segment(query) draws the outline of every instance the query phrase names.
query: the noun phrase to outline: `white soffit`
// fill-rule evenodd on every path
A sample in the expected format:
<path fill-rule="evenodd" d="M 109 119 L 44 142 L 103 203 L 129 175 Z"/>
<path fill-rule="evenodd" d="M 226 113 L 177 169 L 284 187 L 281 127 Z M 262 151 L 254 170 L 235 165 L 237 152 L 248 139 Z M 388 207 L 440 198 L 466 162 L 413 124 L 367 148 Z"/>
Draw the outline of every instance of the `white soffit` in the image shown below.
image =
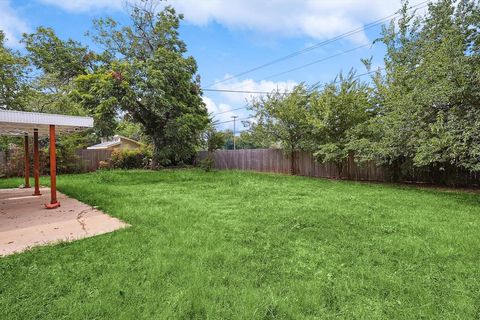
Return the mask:
<path fill-rule="evenodd" d="M 49 125 L 55 125 L 56 133 L 58 134 L 71 133 L 81 131 L 93 127 L 93 118 L 89 117 L 72 116 L 55 114 L 51 114 L 32 112 L 28 112 L 5 110 L 0 110 L 0 135 L 11 135 L 15 136 L 29 134 L 33 134 L 34 130 L 37 129 L 40 136 L 49 136 Z"/>

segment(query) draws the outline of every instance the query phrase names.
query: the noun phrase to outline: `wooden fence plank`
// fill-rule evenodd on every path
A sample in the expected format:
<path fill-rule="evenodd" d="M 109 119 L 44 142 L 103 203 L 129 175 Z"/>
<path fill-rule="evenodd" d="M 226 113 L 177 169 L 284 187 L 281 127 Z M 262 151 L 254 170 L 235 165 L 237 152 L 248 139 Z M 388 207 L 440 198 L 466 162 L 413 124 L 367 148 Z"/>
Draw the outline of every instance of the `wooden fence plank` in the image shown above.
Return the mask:
<path fill-rule="evenodd" d="M 82 171 L 87 172 L 98 170 L 101 161 L 108 161 L 111 159 L 111 155 L 112 151 L 110 150 L 94 150 L 82 149 L 76 151 L 78 165 L 82 168 Z"/>
<path fill-rule="evenodd" d="M 372 161 L 360 164 L 356 162 L 353 154 L 343 161 L 342 165 L 338 166 L 334 163 L 318 163 L 310 152 L 294 152 L 294 168 L 296 175 L 328 178 L 343 179 L 363 181 L 371 181 L 388 182 L 393 181 L 392 168 L 377 165 Z M 278 149 L 242 149 L 240 150 L 219 150 L 214 153 L 215 168 L 220 169 L 232 169 L 289 174 L 291 170 L 292 163 L 289 155 Z M 437 183 L 440 177 L 438 172 L 433 172 L 431 168 L 418 168 L 411 165 L 407 169 L 401 181 L 407 182 L 432 183 Z M 445 178 L 456 179 L 457 184 L 472 186 L 480 186 L 480 175 L 477 173 L 473 173 L 456 169 L 455 173 L 451 171 L 439 174 L 442 174 Z M 206 157 L 207 153 L 203 151 L 198 154 L 197 162 Z M 342 170 L 340 173 L 339 168 L 340 166 Z"/>

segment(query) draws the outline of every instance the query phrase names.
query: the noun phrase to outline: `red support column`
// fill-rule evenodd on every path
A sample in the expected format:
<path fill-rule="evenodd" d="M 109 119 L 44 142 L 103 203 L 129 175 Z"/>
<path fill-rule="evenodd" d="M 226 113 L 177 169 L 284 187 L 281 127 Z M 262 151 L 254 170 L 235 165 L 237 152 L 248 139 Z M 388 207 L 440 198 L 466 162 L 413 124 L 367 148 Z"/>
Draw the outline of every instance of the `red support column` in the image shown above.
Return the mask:
<path fill-rule="evenodd" d="M 58 208 L 61 204 L 57 201 L 56 184 L 56 148 L 55 125 L 50 125 L 49 130 L 50 128 L 50 145 L 49 149 L 50 153 L 50 177 L 51 183 L 50 187 L 51 191 L 51 199 L 50 204 L 45 205 L 47 209 L 51 209 Z"/>
<path fill-rule="evenodd" d="M 34 180 L 35 190 L 33 195 L 37 196 L 41 195 L 39 187 L 39 170 L 40 172 L 39 163 L 39 157 L 38 136 L 38 131 L 36 128 L 34 131 L 34 141 L 33 139 L 34 145 L 33 144 L 34 154 Z"/>
<path fill-rule="evenodd" d="M 25 134 L 24 139 L 24 151 L 25 171 L 25 179 L 24 188 L 30 188 L 29 175 L 30 177 L 30 167 L 29 148 L 29 143 L 28 134 Z"/>

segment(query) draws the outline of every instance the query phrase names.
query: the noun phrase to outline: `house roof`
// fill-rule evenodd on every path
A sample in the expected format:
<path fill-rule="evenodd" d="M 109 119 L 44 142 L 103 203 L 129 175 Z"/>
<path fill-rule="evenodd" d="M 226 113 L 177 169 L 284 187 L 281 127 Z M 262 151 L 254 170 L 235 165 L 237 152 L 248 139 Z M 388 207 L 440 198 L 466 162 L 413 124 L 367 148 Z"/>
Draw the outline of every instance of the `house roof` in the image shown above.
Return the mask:
<path fill-rule="evenodd" d="M 55 114 L 50 114 L 34 112 L 29 112 L 6 110 L 0 110 L 0 135 L 5 135 L 16 136 L 28 134 L 33 134 L 35 128 L 37 129 L 40 136 L 49 136 L 49 125 L 55 125 L 56 132 L 59 134 L 64 133 L 73 133 L 93 127 L 93 118 L 89 117 L 72 116 Z"/>
<path fill-rule="evenodd" d="M 94 149 L 106 149 L 110 147 L 111 147 L 122 144 L 121 143 L 121 141 L 108 141 L 104 142 L 87 147 L 87 149 L 91 150 Z"/>
<path fill-rule="evenodd" d="M 100 142 L 102 143 L 96 144 L 88 147 L 86 148 L 90 150 L 95 149 L 106 149 L 115 146 L 122 144 L 122 140 L 127 140 L 134 143 L 138 144 L 140 146 L 143 144 L 139 142 L 123 136 L 117 135 L 116 135 L 110 140 Z"/>

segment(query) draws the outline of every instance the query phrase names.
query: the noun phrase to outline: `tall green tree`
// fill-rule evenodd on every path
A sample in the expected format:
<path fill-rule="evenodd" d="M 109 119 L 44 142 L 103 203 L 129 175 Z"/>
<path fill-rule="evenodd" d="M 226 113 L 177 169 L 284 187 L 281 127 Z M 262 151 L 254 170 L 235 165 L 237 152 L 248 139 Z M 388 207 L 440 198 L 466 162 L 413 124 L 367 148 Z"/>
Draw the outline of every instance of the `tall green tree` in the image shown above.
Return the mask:
<path fill-rule="evenodd" d="M 135 123 L 126 119 L 121 119 L 123 120 L 120 120 L 115 130 L 115 133 L 129 138 L 134 140 L 141 141 L 145 143 L 148 143 L 148 137 L 147 137 L 143 134 L 141 125 L 137 123 Z"/>
<path fill-rule="evenodd" d="M 351 144 L 355 147 L 358 159 L 373 159 L 385 163 L 400 165 L 408 160 L 419 166 L 433 166 L 439 168 L 454 166 L 476 171 L 480 170 L 480 116 L 478 105 L 480 104 L 479 54 L 480 7 L 478 1 L 466 0 L 456 2 L 449 0 L 443 0 L 429 4 L 427 13 L 422 16 L 416 16 L 408 11 L 408 3 L 404 3 L 398 23 L 393 22 L 383 30 L 383 36 L 379 40 L 387 46 L 387 53 L 385 59 L 385 75 L 374 77 L 375 107 L 376 116 L 369 121 L 369 125 L 358 127 Z"/>
<path fill-rule="evenodd" d="M 261 136 L 268 137 L 267 139 L 279 144 L 281 148 L 290 155 L 292 163 L 291 169 L 293 170 L 294 152 L 305 149 L 305 137 L 311 134 L 311 126 L 309 122 L 309 100 L 310 94 L 305 85 L 301 84 L 296 86 L 291 92 L 287 93 L 275 91 L 263 97 L 252 100 L 249 106 L 249 110 L 253 111 L 256 120 L 252 127 L 252 131 Z"/>
<path fill-rule="evenodd" d="M 217 131 L 213 125 L 213 124 L 204 132 L 203 137 L 204 147 L 207 151 L 207 155 L 204 159 L 200 161 L 200 167 L 204 169 L 205 171 L 209 172 L 214 168 L 215 164 L 215 160 L 214 155 L 215 151 L 222 148 L 225 144 L 225 133 Z"/>
<path fill-rule="evenodd" d="M 34 67 L 43 72 L 44 75 L 49 75 L 52 81 L 52 86 L 58 88 L 61 84 L 65 85 L 78 76 L 83 74 L 87 74 L 93 67 L 94 63 L 93 58 L 96 55 L 88 50 L 88 48 L 77 41 L 71 39 L 63 40 L 59 38 L 51 28 L 39 27 L 32 33 L 28 34 L 24 34 L 22 41 L 25 45 L 25 47 L 28 52 L 27 56 Z"/>
<path fill-rule="evenodd" d="M 338 79 L 324 86 L 323 90 L 317 90 L 310 95 L 309 121 L 312 127 L 312 133 L 304 138 L 309 140 L 310 148 L 318 160 L 324 162 L 333 162 L 337 164 L 339 170 L 341 170 L 343 161 L 349 154 L 352 150 L 349 144 L 350 132 L 358 125 L 368 120 L 372 112 L 370 97 L 370 90 L 367 84 L 355 78 L 355 74 L 352 70 L 347 76 L 339 75 Z"/>
<path fill-rule="evenodd" d="M 273 143 L 268 136 L 263 135 L 255 130 L 255 125 L 248 130 L 245 130 L 240 133 L 238 147 L 241 149 L 264 149 L 272 147 Z"/>
<path fill-rule="evenodd" d="M 22 43 L 25 45 L 26 53 L 25 59 L 27 59 L 32 70 L 29 76 L 30 99 L 26 109 L 32 111 L 76 115 L 84 115 L 88 113 L 84 108 L 73 100 L 69 94 L 72 90 L 72 83 L 74 79 L 80 75 L 86 74 L 91 71 L 95 55 L 91 52 L 89 52 L 87 47 L 71 39 L 63 40 L 59 38 L 51 28 L 39 27 L 32 33 L 23 35 Z"/>
<path fill-rule="evenodd" d="M 63 40 L 59 38 L 51 28 L 39 27 L 34 32 L 23 35 L 22 42 L 25 46 L 26 52 L 23 58 L 29 67 L 27 77 L 28 96 L 22 110 L 29 111 L 74 115 L 92 115 L 91 110 L 87 110 L 72 98 L 73 83 L 75 78 L 92 72 L 98 62 L 98 57 L 85 46 L 78 42 L 71 39 Z M 92 131 L 88 131 L 73 135 L 59 136 L 58 141 L 58 163 L 60 172 L 73 172 L 76 168 L 72 166 L 76 149 L 81 148 L 99 141 L 99 135 L 94 135 Z M 95 119 L 95 131 L 99 128 L 98 119 Z"/>
<path fill-rule="evenodd" d="M 424 26 L 419 34 L 420 54 L 422 60 L 417 69 L 419 78 L 417 103 L 420 105 L 419 120 L 428 125 L 419 135 L 419 143 L 414 159 L 415 163 L 419 165 L 427 165 L 434 164 L 438 166 L 452 165 L 476 171 L 480 171 L 480 96 L 477 92 L 480 88 L 479 68 L 480 64 L 480 51 L 478 46 L 480 39 L 480 7 L 478 2 L 472 1 L 461 1 L 457 3 L 449 0 L 443 0 L 429 6 L 429 13 L 424 20 Z"/>
<path fill-rule="evenodd" d="M 4 32 L 0 30 L 0 108 L 4 108 L 18 110 L 23 110 L 28 100 L 28 82 L 26 77 L 28 72 L 27 65 L 28 67 L 28 61 L 17 52 L 10 49 L 5 46 L 5 36 Z"/>
<path fill-rule="evenodd" d="M 235 138 L 235 144 L 237 149 L 251 149 L 268 148 L 272 147 L 273 143 L 270 139 L 257 130 L 256 124 L 248 123 L 249 129 L 241 131 L 239 135 L 238 133 Z M 223 133 L 225 137 L 225 143 L 223 149 L 231 150 L 234 146 L 233 141 L 233 130 L 224 130 Z"/>
<path fill-rule="evenodd" d="M 127 114 L 132 121 L 141 124 L 144 133 L 150 137 L 154 148 L 153 159 L 153 166 L 178 164 L 191 160 L 202 141 L 202 133 L 210 123 L 207 110 L 201 98 L 200 83 L 195 59 L 187 54 L 186 44 L 180 39 L 178 28 L 183 17 L 168 5 L 158 12 L 154 1 L 142 0 L 130 6 L 130 25 L 123 25 L 110 18 L 95 20 L 95 30 L 91 34 L 94 40 L 104 48 L 111 61 L 91 74 L 78 77 L 76 94 L 83 105 L 100 107 L 105 115 L 114 112 Z"/>

